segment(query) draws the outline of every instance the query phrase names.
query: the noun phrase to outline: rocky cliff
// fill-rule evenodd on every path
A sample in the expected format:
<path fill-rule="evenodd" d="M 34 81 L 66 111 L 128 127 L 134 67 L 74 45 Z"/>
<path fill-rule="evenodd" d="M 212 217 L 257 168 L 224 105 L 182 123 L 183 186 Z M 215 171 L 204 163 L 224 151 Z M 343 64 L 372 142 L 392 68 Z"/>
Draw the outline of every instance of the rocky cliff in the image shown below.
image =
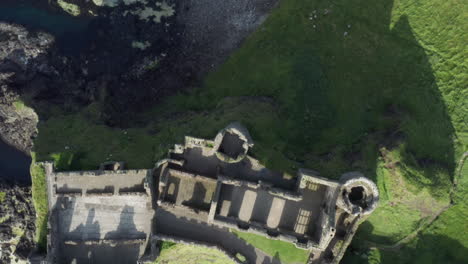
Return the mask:
<path fill-rule="evenodd" d="M 38 120 L 37 115 L 30 109 L 25 106 L 19 99 L 20 96 L 40 73 L 48 75 L 52 74 L 56 71 L 48 65 L 46 56 L 47 50 L 53 41 L 53 37 L 47 34 L 43 33 L 30 34 L 27 30 L 20 26 L 3 23 L 0 23 L 0 132 L 0 138 L 24 152 L 29 153 L 32 147 L 32 140 L 37 133 L 36 127 Z"/>
<path fill-rule="evenodd" d="M 35 246 L 33 238 L 35 230 L 35 213 L 31 196 L 31 188 L 22 186 L 14 185 L 4 181 L 0 177 L 0 263 L 16 263 L 26 259 L 34 248 Z"/>

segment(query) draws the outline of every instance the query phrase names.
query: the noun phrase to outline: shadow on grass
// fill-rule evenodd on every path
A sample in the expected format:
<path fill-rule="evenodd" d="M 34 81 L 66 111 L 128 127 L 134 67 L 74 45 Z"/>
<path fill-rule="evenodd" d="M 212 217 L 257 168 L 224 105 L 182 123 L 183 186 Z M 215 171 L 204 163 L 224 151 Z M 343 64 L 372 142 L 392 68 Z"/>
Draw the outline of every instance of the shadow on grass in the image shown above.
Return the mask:
<path fill-rule="evenodd" d="M 274 256 L 273 255 L 271 260 L 269 259 L 263 259 L 265 260 L 261 263 L 264 264 L 276 264 L 285 263 L 287 262 L 282 262 L 281 259 L 279 252 L 276 252 Z"/>
<path fill-rule="evenodd" d="M 250 38 L 232 58 L 216 72 L 210 75 L 204 87 L 180 99 L 181 109 L 213 110 L 223 98 L 231 96 L 266 96 L 278 103 L 278 120 L 273 124 L 261 124 L 245 121 L 263 147 L 284 155 L 283 159 L 296 162 L 297 166 L 313 168 L 328 177 L 337 178 L 345 171 L 361 170 L 370 178 L 377 180 L 375 170 L 381 146 L 390 149 L 401 146 L 400 162 L 409 168 L 404 176 L 418 187 L 427 187 L 435 196 L 442 196 L 449 188 L 455 165 L 453 138 L 454 130 L 443 99 L 437 85 L 428 55 L 418 42 L 407 17 L 402 16 L 392 21 L 393 0 L 386 0 L 375 4 L 362 0 L 348 1 L 338 1 L 332 3 L 325 1 L 304 2 L 296 1 L 284 1 L 271 15 L 260 30 Z M 278 168 L 278 157 L 265 157 L 267 167 L 285 170 L 289 168 Z"/>
<path fill-rule="evenodd" d="M 417 237 L 416 242 L 408 244 L 408 245 L 398 249 L 374 249 L 370 250 L 365 248 L 356 248 L 354 243 L 347 251 L 341 263 L 346 264 L 362 263 L 377 264 L 410 263 L 419 264 L 434 263 L 459 264 L 468 262 L 468 248 L 465 247 L 458 241 L 443 235 L 422 235 Z"/>
<path fill-rule="evenodd" d="M 55 153 L 51 155 L 54 161 L 54 165 L 57 171 L 78 170 L 84 169 L 81 163 L 81 160 L 85 157 L 85 153 L 83 152 L 62 152 L 60 153 Z M 95 165 L 98 166 L 99 164 Z"/>
<path fill-rule="evenodd" d="M 368 221 L 364 221 L 359 227 L 359 231 L 353 239 L 353 244 L 362 245 L 364 245 L 366 240 L 381 244 L 388 245 L 395 243 L 395 241 L 386 236 L 381 236 L 373 234 L 374 226 Z"/>
<path fill-rule="evenodd" d="M 396 247 L 391 247 L 396 245 L 386 237 L 376 235 L 366 236 L 372 232 L 374 228 L 370 222 L 365 222 L 358 228 L 362 229 L 360 235 L 355 236 L 344 257 L 342 263 L 346 264 L 351 263 L 370 263 L 374 264 L 383 263 L 416 263 L 446 263 L 451 264 L 468 262 L 468 249 L 458 241 L 449 237 L 444 235 L 420 234 L 408 242 Z M 370 241 L 378 243 L 383 246 L 372 246 L 366 241 Z"/>
<path fill-rule="evenodd" d="M 356 26 L 361 32 L 355 32 L 351 27 L 349 35 L 334 34 L 325 36 L 328 45 L 311 43 L 311 48 L 300 47 L 291 67 L 293 84 L 286 88 L 294 95 L 293 100 L 278 98 L 285 106 L 282 111 L 283 119 L 288 121 L 281 131 L 281 137 L 287 140 L 288 144 L 284 152 L 293 159 L 300 160 L 309 155 L 312 161 L 305 165 L 330 174 L 329 177 L 339 177 L 339 172 L 357 169 L 366 172 L 366 176 L 377 181 L 375 173 L 376 163 L 380 155 L 378 149 L 382 147 L 389 149 L 401 146 L 400 160 L 407 168 L 404 172 L 406 179 L 418 187 L 427 187 L 434 196 L 444 196 L 450 187 L 455 167 L 455 158 L 453 142 L 454 130 L 443 99 L 438 88 L 428 56 L 415 37 L 408 18 L 404 15 L 391 25 L 392 0 L 388 0 L 383 3 L 369 5 L 363 1 L 340 1 L 333 12 L 349 11 L 350 20 L 359 15 L 364 21 L 356 22 Z M 362 14 L 354 14 L 357 5 L 363 8 Z"/>
<path fill-rule="evenodd" d="M 40 227 L 36 228 L 38 238 L 37 240 L 38 246 L 38 250 L 43 253 L 46 253 L 47 251 L 47 237 L 48 231 L 47 227 L 48 219 L 48 212 L 46 215 L 37 217 L 42 217 L 44 219 L 39 222 L 38 220 L 36 223 L 40 223 Z"/>

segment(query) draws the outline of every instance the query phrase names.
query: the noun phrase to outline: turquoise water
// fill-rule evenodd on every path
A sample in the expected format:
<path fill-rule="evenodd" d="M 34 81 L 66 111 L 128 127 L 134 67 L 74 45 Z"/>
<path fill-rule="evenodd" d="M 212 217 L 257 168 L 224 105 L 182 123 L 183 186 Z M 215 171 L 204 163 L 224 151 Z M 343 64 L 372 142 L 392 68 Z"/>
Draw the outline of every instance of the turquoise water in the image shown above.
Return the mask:
<path fill-rule="evenodd" d="M 92 19 L 88 17 L 82 18 L 73 17 L 60 10 L 54 10 L 49 7 L 47 3 L 37 4 L 37 1 L 10 1 L 0 0 L 0 21 L 8 22 L 22 25 L 31 31 L 40 30 L 48 32 L 55 37 L 59 50 L 69 55 L 77 54 L 89 45 L 92 35 L 92 28 L 89 26 Z"/>

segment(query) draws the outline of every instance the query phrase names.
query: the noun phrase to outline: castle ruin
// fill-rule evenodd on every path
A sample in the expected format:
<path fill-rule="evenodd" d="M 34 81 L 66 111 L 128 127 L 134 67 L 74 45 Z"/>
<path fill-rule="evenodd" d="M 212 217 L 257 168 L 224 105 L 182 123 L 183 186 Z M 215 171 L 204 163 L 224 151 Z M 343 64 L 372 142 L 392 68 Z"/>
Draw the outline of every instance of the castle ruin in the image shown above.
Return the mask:
<path fill-rule="evenodd" d="M 254 143 L 246 129 L 238 123 L 232 123 L 218 133 L 214 140 L 202 139 L 186 136 L 184 145 L 175 145 L 166 159 L 160 160 L 152 170 L 122 170 L 123 163 L 103 164 L 98 171 L 66 172 L 55 172 L 51 163 L 45 164 L 48 189 L 50 214 L 49 218 L 48 263 L 151 263 L 157 258 L 159 241 L 170 241 L 219 248 L 238 263 L 275 263 L 274 258 L 253 247 L 233 234 L 230 229 L 257 234 L 268 238 L 293 243 L 296 247 L 310 251 L 309 263 L 339 263 L 358 226 L 375 208 L 378 202 L 378 191 L 374 183 L 358 172 L 344 173 L 338 181 L 326 179 L 313 170 L 299 169 L 296 177 L 270 170 L 247 154 Z"/>

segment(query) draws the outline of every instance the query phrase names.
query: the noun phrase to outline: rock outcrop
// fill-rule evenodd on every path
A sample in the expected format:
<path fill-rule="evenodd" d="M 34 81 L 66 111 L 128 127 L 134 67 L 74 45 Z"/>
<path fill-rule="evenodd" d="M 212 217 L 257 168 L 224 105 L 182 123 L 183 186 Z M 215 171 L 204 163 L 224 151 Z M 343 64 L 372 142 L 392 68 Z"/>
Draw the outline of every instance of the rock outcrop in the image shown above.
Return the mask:
<path fill-rule="evenodd" d="M 31 188 L 16 185 L 12 185 L 0 178 L 0 263 L 17 263 L 22 260 L 26 260 L 30 253 L 36 247 L 33 239 L 35 230 L 35 212 L 32 201 L 31 194 Z"/>
<path fill-rule="evenodd" d="M 30 108 L 23 106 L 18 109 L 13 105 L 4 105 L 0 104 L 0 123 L 2 124 L 0 127 L 0 137 L 9 144 L 24 152 L 29 155 L 33 145 L 32 139 L 37 135 L 37 129 L 38 117 L 34 111 Z"/>
<path fill-rule="evenodd" d="M 20 26 L 4 23 L 0 23 L 0 125 L 0 138 L 24 152 L 28 154 L 32 147 L 32 140 L 38 132 L 36 127 L 38 119 L 34 111 L 18 101 L 23 89 L 29 85 L 36 75 L 41 74 L 51 75 L 55 72 L 54 68 L 48 65 L 46 56 L 47 50 L 53 42 L 53 37 L 45 33 L 40 32 L 31 34 L 24 28 Z"/>

